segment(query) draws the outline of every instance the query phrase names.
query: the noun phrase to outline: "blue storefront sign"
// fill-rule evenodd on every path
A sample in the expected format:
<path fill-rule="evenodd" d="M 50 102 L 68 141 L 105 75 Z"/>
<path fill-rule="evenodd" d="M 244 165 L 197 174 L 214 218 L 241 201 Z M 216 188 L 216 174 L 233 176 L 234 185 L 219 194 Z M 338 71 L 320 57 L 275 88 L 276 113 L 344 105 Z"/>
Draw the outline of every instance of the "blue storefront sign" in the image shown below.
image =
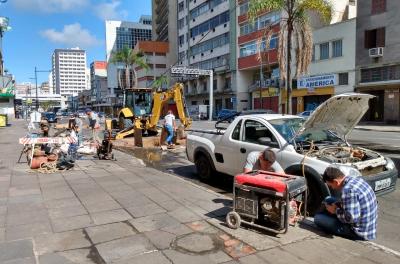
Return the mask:
<path fill-rule="evenodd" d="M 329 74 L 325 75 L 322 75 L 310 77 L 303 77 L 298 79 L 297 82 L 297 88 L 299 89 L 303 88 L 308 89 L 312 89 L 320 87 L 334 86 L 337 85 L 337 79 L 335 74 Z"/>

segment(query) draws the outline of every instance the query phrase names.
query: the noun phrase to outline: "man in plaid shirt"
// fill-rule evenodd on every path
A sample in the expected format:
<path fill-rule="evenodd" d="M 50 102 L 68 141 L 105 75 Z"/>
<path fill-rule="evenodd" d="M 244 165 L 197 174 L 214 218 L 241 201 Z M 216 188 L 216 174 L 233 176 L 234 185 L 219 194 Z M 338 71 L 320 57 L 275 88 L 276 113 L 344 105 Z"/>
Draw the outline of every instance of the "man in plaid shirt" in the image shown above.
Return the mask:
<path fill-rule="evenodd" d="M 337 200 L 332 197 L 326 197 L 325 202 L 326 212 L 319 213 L 315 215 L 314 220 L 315 224 L 330 233 L 352 239 L 363 240 L 371 240 L 376 238 L 377 214 L 377 200 L 374 192 L 367 182 L 360 177 L 346 176 L 338 167 L 327 167 L 323 175 L 323 180 L 331 189 L 341 191 L 341 200 Z"/>

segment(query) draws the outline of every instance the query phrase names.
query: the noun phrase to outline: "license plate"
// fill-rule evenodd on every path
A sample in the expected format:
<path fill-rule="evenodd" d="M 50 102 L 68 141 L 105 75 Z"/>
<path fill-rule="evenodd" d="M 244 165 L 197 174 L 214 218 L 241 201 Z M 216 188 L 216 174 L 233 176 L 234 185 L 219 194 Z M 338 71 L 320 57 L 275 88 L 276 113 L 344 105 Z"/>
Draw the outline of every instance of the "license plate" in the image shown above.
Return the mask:
<path fill-rule="evenodd" d="M 378 191 L 389 187 L 391 183 L 391 179 L 389 178 L 387 179 L 386 179 L 378 181 L 375 182 L 375 191 Z"/>

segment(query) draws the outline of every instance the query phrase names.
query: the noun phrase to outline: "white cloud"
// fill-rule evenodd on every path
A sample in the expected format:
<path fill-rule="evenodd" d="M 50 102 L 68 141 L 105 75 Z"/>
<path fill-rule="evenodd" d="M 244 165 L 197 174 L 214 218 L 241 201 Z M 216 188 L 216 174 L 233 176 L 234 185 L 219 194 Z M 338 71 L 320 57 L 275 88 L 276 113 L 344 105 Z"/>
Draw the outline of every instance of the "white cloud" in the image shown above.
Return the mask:
<path fill-rule="evenodd" d="M 80 10 L 84 7 L 89 5 L 90 0 L 13 0 L 12 2 L 16 8 L 26 10 L 37 11 L 51 13 L 58 13 L 62 12 Z"/>
<path fill-rule="evenodd" d="M 105 2 L 101 3 L 94 7 L 95 14 L 101 19 L 104 20 L 122 20 L 126 18 L 128 14 L 126 10 L 120 10 L 117 8 L 121 5 L 121 1 L 115 0 L 110 1 L 112 2 Z"/>
<path fill-rule="evenodd" d="M 53 29 L 48 29 L 44 31 L 40 32 L 42 36 L 52 42 L 56 43 L 63 44 L 69 47 L 88 47 L 98 45 L 100 41 L 94 36 L 90 34 L 88 30 L 81 27 L 80 23 L 73 23 L 75 24 L 65 25 L 62 31 L 60 32 Z"/>

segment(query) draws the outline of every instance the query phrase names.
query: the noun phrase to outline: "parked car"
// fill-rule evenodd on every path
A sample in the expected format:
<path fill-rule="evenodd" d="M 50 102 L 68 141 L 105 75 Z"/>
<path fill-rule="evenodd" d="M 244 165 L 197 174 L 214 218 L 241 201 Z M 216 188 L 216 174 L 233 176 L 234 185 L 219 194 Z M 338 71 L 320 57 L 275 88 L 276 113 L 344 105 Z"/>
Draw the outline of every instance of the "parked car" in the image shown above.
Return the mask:
<path fill-rule="evenodd" d="M 298 114 L 297 115 L 304 118 L 304 119 L 308 119 L 309 117 L 313 112 L 314 111 L 306 111 L 302 112 Z"/>
<path fill-rule="evenodd" d="M 311 213 L 315 212 L 320 205 L 324 197 L 331 195 L 338 195 L 323 182 L 322 175 L 326 168 L 332 164 L 339 166 L 350 175 L 363 177 L 378 195 L 390 192 L 395 189 L 398 173 L 396 167 L 391 159 L 371 150 L 351 145 L 347 140 L 348 135 L 368 109 L 368 102 L 372 95 L 351 93 L 353 94 L 343 94 L 332 97 L 318 107 L 307 120 L 295 115 L 261 114 L 237 116 L 226 129 L 222 130 L 217 122 L 215 131 L 201 131 L 197 130 L 189 133 L 187 137 L 186 151 L 188 159 L 195 163 L 198 174 L 201 179 L 206 180 L 217 176 L 216 171 L 234 176 L 242 172 L 247 156 L 252 151 L 261 151 L 269 146 L 276 154 L 277 160 L 284 169 L 286 173 L 296 175 L 305 175 L 309 189 L 308 206 Z"/>
<path fill-rule="evenodd" d="M 217 115 L 217 121 L 224 120 L 228 118 L 229 119 L 225 121 L 231 122 L 235 117 L 235 116 L 238 112 L 234 110 L 230 109 L 223 109 L 219 111 Z M 230 117 L 232 118 L 229 118 Z"/>
<path fill-rule="evenodd" d="M 78 110 L 77 112 L 79 116 L 79 117 L 84 118 L 82 117 L 86 117 L 86 112 L 83 110 Z"/>
<path fill-rule="evenodd" d="M 252 110 L 245 110 L 240 112 L 240 115 L 244 115 L 261 114 L 275 114 L 277 113 L 272 110 L 268 109 L 256 109 Z"/>
<path fill-rule="evenodd" d="M 48 122 L 49 123 L 57 123 L 57 117 L 55 113 L 51 112 L 46 112 L 45 114 L 44 112 L 44 117 Z"/>

